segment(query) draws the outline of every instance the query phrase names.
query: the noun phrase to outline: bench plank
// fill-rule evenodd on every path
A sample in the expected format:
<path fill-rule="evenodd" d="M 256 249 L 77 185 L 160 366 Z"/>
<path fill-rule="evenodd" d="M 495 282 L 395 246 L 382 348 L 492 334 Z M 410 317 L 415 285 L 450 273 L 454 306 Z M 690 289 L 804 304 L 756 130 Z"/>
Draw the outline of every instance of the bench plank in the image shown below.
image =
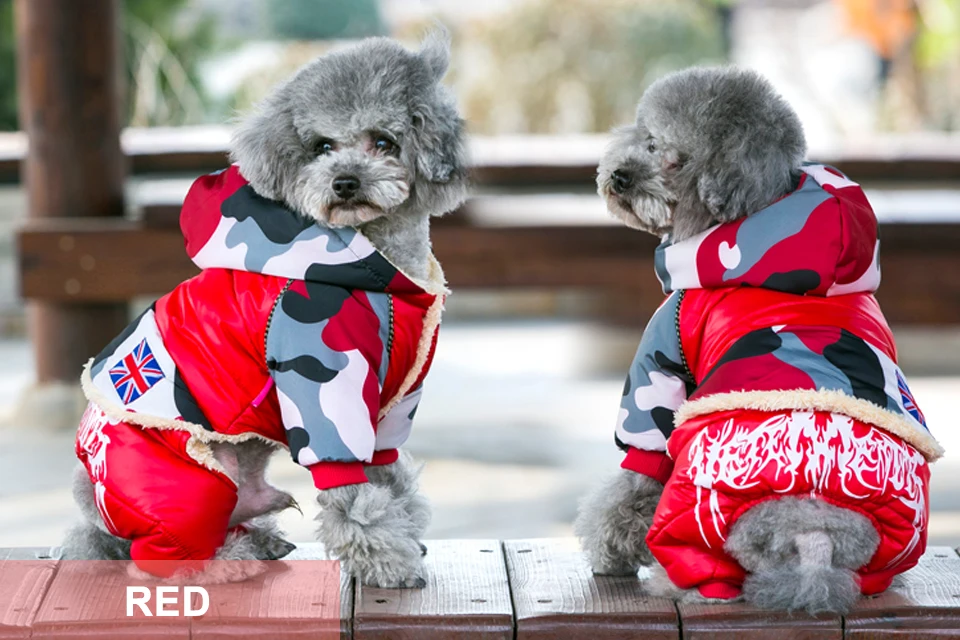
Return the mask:
<path fill-rule="evenodd" d="M 136 607 L 134 617 L 126 617 L 126 586 L 131 585 L 153 586 L 151 582 L 132 579 L 126 571 L 127 561 L 60 561 L 57 571 L 32 627 L 34 637 L 62 640 L 77 638 L 104 637 L 136 638 L 140 640 L 164 640 L 190 637 L 190 617 L 145 617 Z"/>
<path fill-rule="evenodd" d="M 281 561 L 269 563 L 268 574 L 246 582 L 208 587 L 210 605 L 209 612 L 192 620 L 191 638 L 206 640 L 228 640 L 234 638 L 257 638 L 331 640 L 351 637 L 352 594 L 352 580 L 328 562 L 319 565 L 318 560 L 327 561 L 321 544 L 307 543 L 301 545 Z M 336 591 L 340 594 L 337 602 L 329 601 L 328 596 Z"/>
<path fill-rule="evenodd" d="M 32 548 L 30 549 L 0 549 L 0 639 L 27 638 L 31 635 L 30 628 L 40 609 L 45 595 L 55 575 L 58 561 L 54 558 L 38 559 L 36 555 L 46 553 L 47 548 Z"/>
<path fill-rule="evenodd" d="M 634 316 L 636 324 L 646 320 L 662 300 L 662 293 L 653 271 L 654 237 L 613 226 L 487 227 L 439 224 L 433 231 L 433 246 L 452 288 L 569 288 L 618 292 L 616 304 Z M 162 294 L 199 272 L 186 256 L 178 229 L 147 228 L 132 220 L 51 220 L 34 221 L 18 234 L 21 292 L 25 297 L 64 302 L 104 302 L 130 299 L 138 295 Z M 960 322 L 960 281 L 956 248 L 960 243 L 960 224 L 893 223 L 880 226 L 883 248 L 884 280 L 877 295 L 890 324 L 947 324 Z"/>
<path fill-rule="evenodd" d="M 764 610 L 742 603 L 719 604 L 689 603 L 678 603 L 684 640 L 759 640 L 775 637 L 779 640 L 815 640 L 838 639 L 843 637 L 842 618 L 838 615 L 823 614 L 815 617 L 803 612 L 790 613 Z"/>
<path fill-rule="evenodd" d="M 436 640 L 455 637 L 463 640 L 496 638 L 513 639 L 513 616 L 508 580 L 500 543 L 494 540 L 458 540 L 454 541 L 427 541 L 428 552 L 426 557 L 427 585 L 424 589 L 379 589 L 357 584 L 353 628 L 355 640 Z"/>
<path fill-rule="evenodd" d="M 960 637 L 960 556 L 948 547 L 930 547 L 915 568 L 905 573 L 883 594 L 862 599 L 846 617 L 845 626 L 845 637 L 862 639 L 887 638 L 893 637 L 917 639 L 953 637 Z"/>
<path fill-rule="evenodd" d="M 651 597 L 644 594 L 641 581 L 637 576 L 625 577 L 594 576 L 574 539 L 505 541 L 504 547 L 516 612 L 517 640 L 576 639 L 588 637 L 594 640 L 625 640 L 638 637 L 660 639 L 679 638 L 679 622 L 675 605 L 668 599 Z"/>

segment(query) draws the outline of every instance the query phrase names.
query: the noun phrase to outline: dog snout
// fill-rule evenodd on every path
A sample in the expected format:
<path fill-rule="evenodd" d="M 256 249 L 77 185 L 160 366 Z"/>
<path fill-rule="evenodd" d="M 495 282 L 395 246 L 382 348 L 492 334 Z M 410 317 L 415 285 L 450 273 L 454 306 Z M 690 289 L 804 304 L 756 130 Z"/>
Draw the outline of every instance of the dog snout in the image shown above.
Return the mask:
<path fill-rule="evenodd" d="M 337 176 L 332 183 L 332 187 L 335 194 L 342 199 L 351 199 L 360 189 L 361 184 L 359 179 L 354 176 Z"/>
<path fill-rule="evenodd" d="M 616 193 L 621 194 L 625 192 L 631 185 L 633 180 L 631 175 L 622 170 L 619 169 L 614 171 L 611 175 L 612 188 Z"/>

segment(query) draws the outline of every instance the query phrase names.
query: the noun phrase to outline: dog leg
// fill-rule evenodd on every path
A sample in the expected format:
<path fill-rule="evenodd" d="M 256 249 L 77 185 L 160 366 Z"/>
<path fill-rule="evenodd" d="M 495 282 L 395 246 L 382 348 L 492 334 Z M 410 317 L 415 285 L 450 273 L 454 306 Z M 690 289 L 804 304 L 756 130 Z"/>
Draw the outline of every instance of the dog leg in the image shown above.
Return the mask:
<path fill-rule="evenodd" d="M 284 539 L 284 532 L 280 530 L 274 518 L 269 516 L 262 516 L 244 523 L 243 526 L 250 538 L 250 542 L 257 551 L 259 560 L 278 560 L 286 556 L 294 550 L 296 545 Z"/>
<path fill-rule="evenodd" d="M 394 463 L 389 465 L 371 466 L 366 469 L 366 474 L 370 482 L 375 485 L 387 487 L 409 516 L 411 522 L 417 531 L 416 536 L 420 545 L 422 555 L 427 554 L 427 549 L 421 540 L 432 518 L 432 511 L 428 500 L 418 492 L 419 486 L 419 476 L 423 465 L 416 463 L 410 455 L 401 451 L 399 459 Z"/>
<path fill-rule="evenodd" d="M 595 574 L 606 575 L 626 575 L 635 574 L 640 566 L 654 563 L 646 543 L 645 537 L 652 523 L 653 517 L 664 486 L 649 477 L 627 470 L 621 470 L 616 474 L 600 485 L 581 502 L 579 512 L 574 525 L 574 532 L 580 538 L 582 547 Z"/>
<path fill-rule="evenodd" d="M 732 527 L 724 549 L 750 573 L 743 584 L 744 599 L 753 605 L 769 609 L 790 610 L 805 610 L 812 614 L 823 612 L 846 613 L 860 596 L 855 571 L 868 562 L 879 546 L 879 536 L 869 520 L 858 513 L 832 505 L 821 500 L 787 497 L 763 502 L 742 515 Z"/>
<path fill-rule="evenodd" d="M 420 588 L 426 585 L 421 549 L 418 539 L 422 529 L 405 510 L 402 500 L 397 500 L 390 488 L 373 484 L 361 484 L 333 488 L 321 491 L 317 497 L 321 510 L 317 518 L 319 524 L 318 537 L 329 555 L 341 561 L 345 570 L 358 578 L 366 585 L 389 588 Z"/>
<path fill-rule="evenodd" d="M 162 582 L 172 584 L 208 585 L 241 582 L 261 575 L 269 569 L 263 558 L 263 540 L 249 531 L 235 530 L 228 534 L 224 543 L 217 551 L 212 560 L 201 570 L 182 568 L 168 578 L 162 578 Z M 158 578 L 131 563 L 127 567 L 127 574 L 132 578 L 140 580 L 157 580 Z"/>
<path fill-rule="evenodd" d="M 93 485 L 83 465 L 79 463 L 75 469 L 72 487 L 73 495 L 84 520 L 69 529 L 62 544 L 62 558 L 70 560 L 129 560 L 131 542 L 110 534 L 103 522 L 96 505 Z"/>
<path fill-rule="evenodd" d="M 288 508 L 300 510 L 299 506 L 291 495 L 276 488 L 268 483 L 265 476 L 270 457 L 277 450 L 277 446 L 257 439 L 253 439 L 240 443 L 215 443 L 212 447 L 214 455 L 230 476 L 236 480 L 238 499 L 228 525 L 231 528 L 267 514 L 276 514 Z"/>

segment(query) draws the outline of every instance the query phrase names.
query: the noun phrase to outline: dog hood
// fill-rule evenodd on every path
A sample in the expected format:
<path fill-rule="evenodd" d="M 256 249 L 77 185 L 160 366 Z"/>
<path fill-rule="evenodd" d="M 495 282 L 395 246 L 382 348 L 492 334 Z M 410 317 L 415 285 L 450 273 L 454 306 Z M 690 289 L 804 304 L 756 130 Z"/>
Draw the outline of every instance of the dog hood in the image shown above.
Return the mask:
<path fill-rule="evenodd" d="M 667 239 L 658 247 L 655 257 L 656 271 L 665 293 L 680 290 L 746 286 L 759 287 L 800 295 L 832 296 L 876 290 L 880 282 L 878 228 L 876 217 L 860 186 L 832 167 L 811 164 L 804 166 L 799 188 L 773 204 L 743 219 L 715 226 L 694 237 L 675 243 Z"/>
<path fill-rule="evenodd" d="M 428 292 L 438 294 L 446 292 L 438 263 L 433 259 L 431 283 L 418 284 L 392 264 L 357 229 L 324 227 L 298 214 L 280 203 L 258 195 L 234 165 L 225 170 L 203 176 L 195 181 L 187 195 L 181 212 L 180 223 L 189 257 L 200 269 L 225 268 L 367 291 L 403 294 Z"/>

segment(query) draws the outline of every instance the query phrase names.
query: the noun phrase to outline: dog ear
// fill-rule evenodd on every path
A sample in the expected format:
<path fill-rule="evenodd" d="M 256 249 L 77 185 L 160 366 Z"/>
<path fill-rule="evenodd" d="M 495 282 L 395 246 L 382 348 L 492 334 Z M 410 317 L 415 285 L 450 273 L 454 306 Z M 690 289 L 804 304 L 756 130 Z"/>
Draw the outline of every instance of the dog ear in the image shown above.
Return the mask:
<path fill-rule="evenodd" d="M 433 82 L 438 83 L 445 75 L 449 66 L 451 40 L 449 31 L 441 24 L 437 23 L 434 29 L 427 33 L 423 40 L 418 54 L 428 70 Z"/>
<path fill-rule="evenodd" d="M 258 111 L 241 121 L 232 138 L 230 158 L 232 162 L 238 164 L 241 173 L 260 196 L 275 200 L 282 200 L 283 196 L 303 165 L 308 161 L 308 154 L 294 127 L 292 115 L 289 110 L 278 107 L 277 100 L 260 104 Z"/>
<path fill-rule="evenodd" d="M 749 144 L 740 144 L 736 150 L 716 154 L 706 162 L 698 176 L 696 187 L 699 198 L 712 217 L 719 222 L 730 222 L 759 211 L 790 191 L 798 168 L 796 148 L 764 148 Z"/>
<path fill-rule="evenodd" d="M 802 124 L 793 110 L 760 75 L 747 72 L 737 72 L 721 100 L 716 100 L 708 130 L 714 132 L 712 141 L 704 147 L 710 151 L 696 161 L 697 192 L 704 206 L 717 221 L 727 222 L 751 215 L 793 190 L 807 149 Z M 750 99 L 744 105 L 745 96 Z"/>
<path fill-rule="evenodd" d="M 459 116 L 452 96 L 439 82 L 448 70 L 450 51 L 450 38 L 447 30 L 441 27 L 427 34 L 418 55 L 427 71 L 428 78 L 427 85 L 422 88 L 421 98 L 411 106 L 412 126 L 416 134 L 416 170 L 429 181 L 444 184 L 463 177 L 465 166 L 464 122 Z"/>

